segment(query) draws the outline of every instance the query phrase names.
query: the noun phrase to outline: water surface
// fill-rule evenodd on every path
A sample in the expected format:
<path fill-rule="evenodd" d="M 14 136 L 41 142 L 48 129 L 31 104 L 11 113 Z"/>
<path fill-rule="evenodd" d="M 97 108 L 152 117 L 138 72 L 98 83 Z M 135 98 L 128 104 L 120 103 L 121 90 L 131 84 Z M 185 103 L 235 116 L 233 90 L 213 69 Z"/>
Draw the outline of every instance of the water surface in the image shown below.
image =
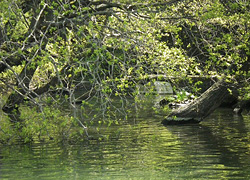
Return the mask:
<path fill-rule="evenodd" d="M 220 109 L 207 118 L 205 121 L 198 125 L 194 125 L 172 126 L 164 127 L 160 123 L 162 117 L 151 116 L 147 114 L 136 117 L 132 117 L 121 125 L 115 125 L 108 128 L 103 127 L 100 136 L 91 140 L 76 144 L 69 144 L 37 143 L 30 145 L 22 145 L 0 146 L 0 179 L 6 180 L 17 179 L 22 180 L 58 179 L 62 180 L 65 179 L 101 179 L 127 179 L 141 179 L 145 180 L 150 179 L 245 179 L 250 179 L 250 147 L 249 143 L 250 131 L 250 116 L 237 117 L 233 115 L 229 109 Z"/>

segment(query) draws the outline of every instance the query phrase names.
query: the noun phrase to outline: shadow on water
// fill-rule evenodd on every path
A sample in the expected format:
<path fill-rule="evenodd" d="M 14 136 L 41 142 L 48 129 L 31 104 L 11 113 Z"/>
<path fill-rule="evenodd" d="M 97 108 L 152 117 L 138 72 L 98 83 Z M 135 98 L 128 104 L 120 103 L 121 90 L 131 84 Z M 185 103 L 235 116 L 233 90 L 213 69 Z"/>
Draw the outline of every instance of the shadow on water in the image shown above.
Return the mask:
<path fill-rule="evenodd" d="M 211 115 L 205 120 L 200 124 L 180 126 L 171 126 L 165 127 L 170 131 L 177 136 L 178 136 L 180 141 L 184 142 L 186 150 L 186 154 L 197 157 L 201 156 L 200 162 L 206 161 L 206 156 L 210 156 L 216 158 L 216 164 L 221 166 L 226 169 L 231 169 L 236 171 L 232 174 L 230 174 L 230 178 L 237 177 L 243 179 L 239 177 L 249 177 L 250 173 L 250 158 L 249 135 L 249 125 L 250 121 L 249 116 L 245 119 L 241 116 L 234 116 L 231 109 L 220 109 Z"/>

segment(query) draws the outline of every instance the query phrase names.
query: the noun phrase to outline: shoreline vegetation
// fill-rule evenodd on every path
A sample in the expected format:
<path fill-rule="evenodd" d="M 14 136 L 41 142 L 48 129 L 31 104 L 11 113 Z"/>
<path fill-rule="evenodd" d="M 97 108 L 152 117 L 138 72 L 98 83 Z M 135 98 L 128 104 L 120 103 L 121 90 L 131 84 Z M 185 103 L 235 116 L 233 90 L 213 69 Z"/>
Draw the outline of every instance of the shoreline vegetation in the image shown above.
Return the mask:
<path fill-rule="evenodd" d="M 0 4 L 0 94 L 1 100 L 0 143 L 10 143 L 13 137 L 18 137 L 25 142 L 31 142 L 33 138 L 61 140 L 72 139 L 79 140 L 84 137 L 88 137 L 87 127 L 97 123 L 118 124 L 126 120 L 131 112 L 130 108 L 148 108 L 142 104 L 145 100 L 151 101 L 150 95 L 155 93 L 155 89 L 160 88 L 154 83 L 165 81 L 172 85 L 174 96 L 153 99 L 157 103 L 149 107 L 156 112 L 160 111 L 162 116 L 163 124 L 169 119 L 172 123 L 194 120 L 201 121 L 225 101 L 233 106 L 235 114 L 240 114 L 245 108 L 249 107 L 250 93 L 250 65 L 249 22 L 250 14 L 249 10 L 250 2 L 246 1 L 226 1 L 216 0 L 212 2 L 208 0 L 202 2 L 187 0 L 160 0 L 156 2 L 152 0 L 141 1 L 113 0 L 109 1 L 93 0 L 81 1 L 25 0 L 17 0 L 13 1 L 3 0 Z M 170 106 L 174 104 L 184 104 L 185 105 L 174 111 Z M 148 89 L 142 97 L 138 87 L 144 86 Z M 120 100 L 114 102 L 113 97 Z M 133 99 L 132 105 L 129 99 Z"/>

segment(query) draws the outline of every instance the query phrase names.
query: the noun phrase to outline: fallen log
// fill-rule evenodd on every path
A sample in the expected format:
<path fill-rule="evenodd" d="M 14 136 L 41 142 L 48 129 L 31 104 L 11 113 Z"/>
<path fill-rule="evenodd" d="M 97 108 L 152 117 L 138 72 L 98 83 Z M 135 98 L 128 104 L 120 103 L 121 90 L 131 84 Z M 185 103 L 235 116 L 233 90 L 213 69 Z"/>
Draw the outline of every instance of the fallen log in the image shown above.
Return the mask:
<path fill-rule="evenodd" d="M 217 108 L 220 106 L 223 101 L 224 98 L 229 94 L 228 90 L 229 84 L 227 83 L 223 80 L 219 80 L 219 81 L 215 83 L 195 100 L 177 109 L 172 111 L 162 122 L 162 124 L 166 125 L 181 124 L 194 123 L 198 123 L 200 122 Z"/>

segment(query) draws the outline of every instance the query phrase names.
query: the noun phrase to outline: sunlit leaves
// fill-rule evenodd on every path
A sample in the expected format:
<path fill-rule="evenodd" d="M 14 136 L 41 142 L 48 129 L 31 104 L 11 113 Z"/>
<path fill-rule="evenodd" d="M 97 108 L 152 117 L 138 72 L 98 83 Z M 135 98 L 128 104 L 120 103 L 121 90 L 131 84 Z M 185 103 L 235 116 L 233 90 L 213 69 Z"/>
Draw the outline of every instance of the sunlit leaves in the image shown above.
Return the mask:
<path fill-rule="evenodd" d="M 238 1 L 234 3 L 226 2 L 227 6 L 218 0 L 212 1 L 206 0 L 202 1 L 176 1 L 170 5 L 165 1 L 154 1 L 150 0 L 144 1 L 90 1 L 86 4 L 79 1 L 36 1 L 37 5 L 31 4 L 24 6 L 26 1 L 5 1 L 0 2 L 1 33 L 0 56 L 3 60 L 10 59 L 15 61 L 22 57 L 19 67 L 12 67 L 12 64 L 3 62 L 10 69 L 0 76 L 4 80 L 9 79 L 8 85 L 13 83 L 14 75 L 18 76 L 23 67 L 28 63 L 27 70 L 37 68 L 29 84 L 30 89 L 23 94 L 28 94 L 38 88 L 45 87 L 55 76 L 58 84 L 52 85 L 51 89 L 62 90 L 62 95 L 45 102 L 48 104 L 61 98 L 63 102 L 69 101 L 70 106 L 75 107 L 76 100 L 74 93 L 86 80 L 90 83 L 89 87 L 83 90 L 86 98 L 82 104 L 84 111 L 89 111 L 86 107 L 98 103 L 100 113 L 92 118 L 96 118 L 100 114 L 104 117 L 112 118 L 116 116 L 113 103 L 111 99 L 113 95 L 122 99 L 124 103 L 128 94 L 136 95 L 136 84 L 154 82 L 153 76 L 161 80 L 165 78 L 182 79 L 190 75 L 216 75 L 220 76 L 225 75 L 230 81 L 239 78 L 242 83 L 248 75 L 245 68 L 249 60 L 249 13 L 246 9 L 248 4 L 244 1 Z M 199 83 L 195 83 L 194 92 L 199 90 Z M 44 109 L 43 113 L 48 113 L 48 109 Z M 60 125 L 64 127 L 66 122 L 62 122 Z M 86 112 L 84 117 L 91 117 Z M 26 131 L 35 132 L 31 128 Z M 36 100 L 42 99 L 39 95 Z M 42 107 L 43 102 L 38 101 Z M 11 88 L 15 89 L 14 84 Z M 94 102 L 90 101 L 95 98 Z"/>

